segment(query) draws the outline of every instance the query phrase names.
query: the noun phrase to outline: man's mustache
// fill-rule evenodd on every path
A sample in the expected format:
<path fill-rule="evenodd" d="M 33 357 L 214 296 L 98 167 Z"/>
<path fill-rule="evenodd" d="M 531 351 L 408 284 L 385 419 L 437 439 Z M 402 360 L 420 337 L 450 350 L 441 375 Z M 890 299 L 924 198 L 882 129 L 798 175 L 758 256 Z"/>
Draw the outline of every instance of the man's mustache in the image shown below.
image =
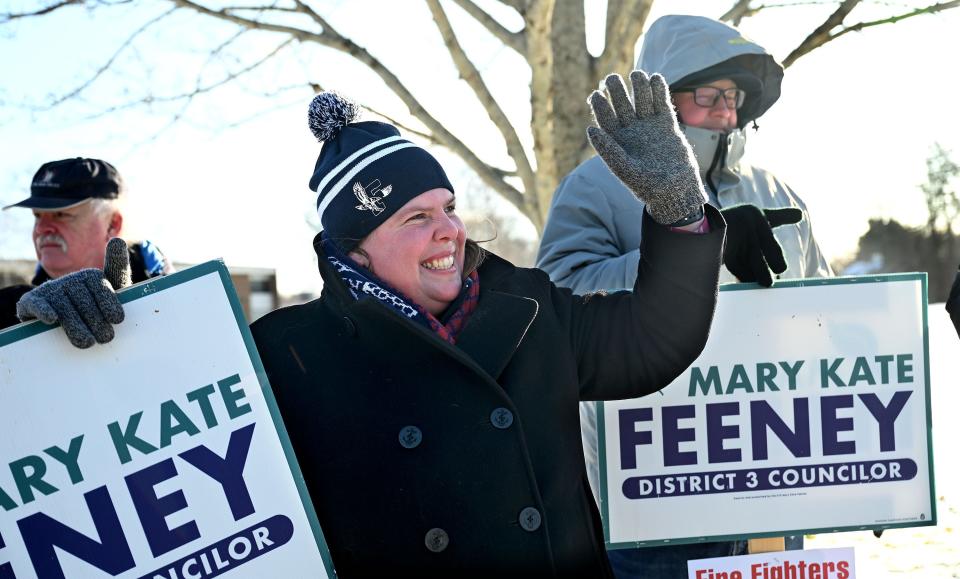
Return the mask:
<path fill-rule="evenodd" d="M 35 244 L 37 250 L 38 252 L 43 245 L 51 244 L 55 244 L 59 246 L 63 253 L 67 253 L 67 242 L 61 236 L 54 234 L 48 234 L 38 237 Z"/>

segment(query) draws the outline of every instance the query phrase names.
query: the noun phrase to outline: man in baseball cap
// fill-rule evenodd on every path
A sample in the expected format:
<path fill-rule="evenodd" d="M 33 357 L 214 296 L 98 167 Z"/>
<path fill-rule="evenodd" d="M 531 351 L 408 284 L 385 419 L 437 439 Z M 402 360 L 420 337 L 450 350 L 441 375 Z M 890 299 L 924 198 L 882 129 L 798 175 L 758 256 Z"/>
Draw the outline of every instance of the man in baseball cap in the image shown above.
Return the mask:
<path fill-rule="evenodd" d="M 38 261 L 37 272 L 30 285 L 19 285 L 0 289 L 0 328 L 17 324 L 16 303 L 24 293 L 48 280 L 58 278 L 85 268 L 103 268 L 106 245 L 111 238 L 121 236 L 124 222 L 120 201 L 125 192 L 122 178 L 114 166 L 103 160 L 78 157 L 49 162 L 42 165 L 32 179 L 30 197 L 2 209 L 19 208 L 32 209 L 35 219 L 32 236 Z M 149 241 L 128 244 L 134 283 L 172 271 L 169 263 L 160 251 Z"/>

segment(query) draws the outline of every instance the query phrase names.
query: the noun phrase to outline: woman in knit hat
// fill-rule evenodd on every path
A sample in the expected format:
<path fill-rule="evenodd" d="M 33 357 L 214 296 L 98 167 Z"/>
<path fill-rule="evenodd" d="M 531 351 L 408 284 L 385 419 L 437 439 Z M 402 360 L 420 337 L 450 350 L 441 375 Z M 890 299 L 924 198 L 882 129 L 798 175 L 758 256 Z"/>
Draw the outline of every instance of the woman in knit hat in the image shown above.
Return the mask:
<path fill-rule="evenodd" d="M 703 210 L 703 190 L 676 124 L 661 79 L 633 73 L 637 105 L 631 104 L 619 77 L 607 80 L 609 100 L 596 92 L 591 99 L 600 128 L 591 128 L 591 140 L 624 180 L 656 206 L 644 216 L 643 255 L 635 291 L 585 298 L 554 287 L 542 271 L 517 267 L 475 246 L 457 215 L 454 188 L 435 159 L 386 123 L 354 121 L 353 107 L 330 92 L 317 96 L 310 109 L 311 126 L 323 145 L 310 184 L 317 193 L 322 231 L 314 241 L 325 291 L 317 301 L 276 311 L 253 323 L 252 330 L 340 577 L 611 577 L 605 553 L 600 518 L 586 479 L 579 435 L 578 400 L 637 397 L 666 386 L 694 360 L 704 345 L 714 306 L 724 224 L 714 209 Z"/>
<path fill-rule="evenodd" d="M 586 297 L 555 287 L 540 270 L 519 268 L 477 247 L 456 214 L 454 188 L 435 159 L 386 123 L 355 121 L 355 107 L 330 92 L 317 96 L 310 108 L 310 126 L 323 144 L 311 181 L 323 230 L 314 241 L 325 289 L 319 300 L 274 311 L 252 324 L 252 332 L 303 474 L 339 578 L 420 577 L 612 577 L 604 547 L 601 521 L 586 478 L 580 439 L 578 401 L 642 396 L 668 385 L 698 356 L 706 341 L 715 304 L 724 224 L 717 210 L 703 204 L 704 194 L 689 148 L 679 132 L 663 78 L 634 71 L 632 103 L 619 76 L 606 79 L 606 95 L 596 92 L 589 98 L 598 126 L 587 129 L 591 142 L 613 170 L 646 204 L 639 271 L 633 290 Z"/>

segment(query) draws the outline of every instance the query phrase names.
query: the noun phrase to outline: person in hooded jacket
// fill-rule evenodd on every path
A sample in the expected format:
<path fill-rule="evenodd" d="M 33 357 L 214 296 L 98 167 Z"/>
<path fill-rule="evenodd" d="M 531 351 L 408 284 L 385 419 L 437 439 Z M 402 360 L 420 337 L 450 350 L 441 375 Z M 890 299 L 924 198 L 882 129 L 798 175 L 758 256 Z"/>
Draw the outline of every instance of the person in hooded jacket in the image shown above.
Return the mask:
<path fill-rule="evenodd" d="M 742 36 L 735 28 L 705 17 L 672 15 L 657 19 L 645 34 L 637 68 L 662 74 L 668 83 L 682 132 L 692 146 L 710 204 L 720 208 L 728 227 L 723 259 L 726 270 L 721 272 L 721 282 L 755 282 L 768 287 L 774 282 L 771 270 L 781 278 L 823 277 L 833 275 L 814 237 L 804 203 L 794 191 L 768 171 L 743 163 L 747 128 L 779 99 L 783 69 L 764 48 Z M 565 177 L 554 195 L 538 254 L 537 266 L 547 272 L 555 283 L 581 294 L 631 287 L 643 255 L 638 243 L 643 232 L 634 225 L 644 210 L 643 204 L 614 176 L 600 157 L 590 158 Z M 746 541 L 726 542 L 610 551 L 610 558 L 618 577 L 687 577 L 686 559 L 743 554 Z M 587 402 L 581 405 L 584 452 L 595 497 L 599 482 L 595 403 Z"/>
<path fill-rule="evenodd" d="M 588 485 L 580 443 L 578 400 L 635 397 L 655 391 L 672 381 L 699 355 L 706 341 L 715 305 L 725 223 L 718 211 L 707 204 L 691 151 L 679 131 L 663 77 L 632 73 L 633 102 L 618 75 L 606 78 L 606 96 L 595 91 L 589 99 L 599 126 L 588 129 L 590 141 L 616 174 L 644 198 L 642 253 L 632 290 L 585 298 L 554 286 L 543 271 L 515 267 L 471 242 L 457 213 L 454 189 L 437 160 L 385 122 L 355 122 L 353 105 L 332 93 L 316 96 L 309 111 L 311 128 L 323 145 L 310 182 L 323 230 L 314 241 L 325 289 L 319 300 L 271 312 L 250 327 L 339 577 L 578 578 L 613 577 L 604 548 L 600 518 Z M 98 269 L 98 284 L 73 273 L 28 293 L 18 306 L 23 315 L 47 311 L 84 289 L 100 292 L 82 302 L 120 307 Z"/>

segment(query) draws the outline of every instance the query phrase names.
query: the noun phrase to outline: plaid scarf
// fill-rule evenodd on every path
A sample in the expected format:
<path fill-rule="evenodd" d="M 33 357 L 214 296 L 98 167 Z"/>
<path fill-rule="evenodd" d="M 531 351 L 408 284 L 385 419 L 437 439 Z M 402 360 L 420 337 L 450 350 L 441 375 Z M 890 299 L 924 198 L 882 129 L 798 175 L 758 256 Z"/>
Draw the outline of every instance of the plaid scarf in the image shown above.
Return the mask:
<path fill-rule="evenodd" d="M 403 316 L 433 331 L 442 339 L 453 345 L 459 333 L 467 323 L 471 314 L 475 310 L 479 297 L 479 280 L 477 272 L 472 272 L 464 281 L 463 286 L 458 296 L 448 307 L 439 319 L 358 264 L 323 234 L 321 238 L 326 257 L 348 288 L 354 299 L 359 299 L 361 293 L 370 295 Z"/>

